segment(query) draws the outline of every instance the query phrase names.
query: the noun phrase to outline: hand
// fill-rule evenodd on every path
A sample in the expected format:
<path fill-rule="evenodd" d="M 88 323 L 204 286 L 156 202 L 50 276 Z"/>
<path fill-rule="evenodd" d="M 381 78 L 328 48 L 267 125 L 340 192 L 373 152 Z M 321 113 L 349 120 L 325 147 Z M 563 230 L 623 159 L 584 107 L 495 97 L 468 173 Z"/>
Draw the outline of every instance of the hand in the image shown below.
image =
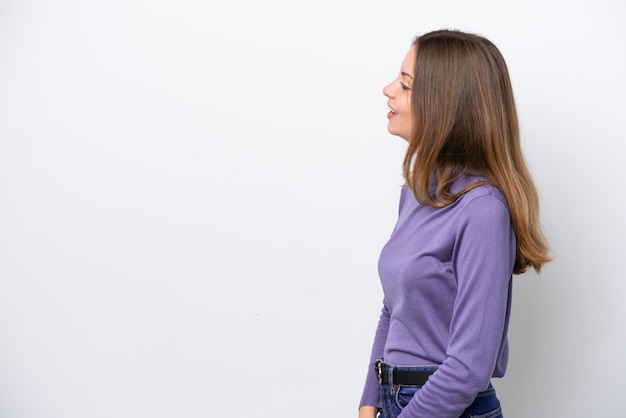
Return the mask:
<path fill-rule="evenodd" d="M 359 409 L 359 414 L 358 418 L 376 418 L 377 416 L 378 410 L 376 407 L 370 406 L 364 406 Z"/>

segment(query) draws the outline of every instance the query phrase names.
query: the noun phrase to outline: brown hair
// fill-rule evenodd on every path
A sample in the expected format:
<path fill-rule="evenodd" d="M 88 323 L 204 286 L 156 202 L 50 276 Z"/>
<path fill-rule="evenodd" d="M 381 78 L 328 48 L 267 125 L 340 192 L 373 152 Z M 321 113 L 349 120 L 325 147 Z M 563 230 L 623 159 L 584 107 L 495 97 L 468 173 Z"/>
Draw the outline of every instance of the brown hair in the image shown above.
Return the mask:
<path fill-rule="evenodd" d="M 539 197 L 521 152 L 518 121 L 512 88 L 504 58 L 493 43 L 481 36 L 455 31 L 441 30 L 428 33 L 416 38 L 413 43 L 417 54 L 412 93 L 413 128 L 403 165 L 403 175 L 419 203 L 441 207 L 449 205 L 464 193 L 480 185 L 491 184 L 499 188 L 507 200 L 517 241 L 517 246 L 514 273 L 523 273 L 531 265 L 538 273 L 543 263 L 550 261 L 547 244 L 539 226 Z M 449 190 L 453 182 L 463 175 L 481 176 L 487 180 L 471 184 L 456 194 Z M 433 196 L 430 188 L 433 183 L 437 187 Z"/>

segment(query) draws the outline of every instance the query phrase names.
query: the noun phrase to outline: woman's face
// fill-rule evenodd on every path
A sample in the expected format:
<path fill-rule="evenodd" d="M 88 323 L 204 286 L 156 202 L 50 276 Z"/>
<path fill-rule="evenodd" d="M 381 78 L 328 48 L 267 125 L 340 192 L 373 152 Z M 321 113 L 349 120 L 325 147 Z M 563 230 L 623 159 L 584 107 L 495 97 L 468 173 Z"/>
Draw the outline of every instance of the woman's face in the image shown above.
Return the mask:
<path fill-rule="evenodd" d="M 416 55 L 415 46 L 413 46 L 404 57 L 399 74 L 392 82 L 383 89 L 383 94 L 389 99 L 387 102 L 390 110 L 387 115 L 388 119 L 388 130 L 391 134 L 396 135 L 409 142 L 413 124 L 413 116 L 411 108 L 411 94 L 413 82 L 413 76 L 416 60 Z"/>

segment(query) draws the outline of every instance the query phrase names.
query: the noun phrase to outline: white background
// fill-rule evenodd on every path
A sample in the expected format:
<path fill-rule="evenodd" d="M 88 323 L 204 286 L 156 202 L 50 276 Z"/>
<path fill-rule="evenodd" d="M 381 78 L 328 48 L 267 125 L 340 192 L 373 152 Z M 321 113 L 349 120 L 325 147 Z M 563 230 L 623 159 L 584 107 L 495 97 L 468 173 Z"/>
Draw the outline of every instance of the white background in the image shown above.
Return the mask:
<path fill-rule="evenodd" d="M 626 200 L 624 196 L 626 8 L 619 0 L 557 1 L 460 1 L 422 2 L 278 1 L 0 0 L 0 418 L 281 417 L 355 417 L 382 297 L 376 269 L 378 253 L 395 224 L 404 143 L 386 133 L 386 106 L 381 87 L 394 78 L 414 36 L 438 28 L 456 28 L 486 35 L 500 48 L 508 62 L 519 108 L 525 152 L 542 197 L 542 220 L 556 259 L 540 274 L 515 277 L 510 366 L 505 378 L 495 382 L 507 417 L 623 417 L 626 388 L 626 285 L 623 263 L 626 253 Z"/>

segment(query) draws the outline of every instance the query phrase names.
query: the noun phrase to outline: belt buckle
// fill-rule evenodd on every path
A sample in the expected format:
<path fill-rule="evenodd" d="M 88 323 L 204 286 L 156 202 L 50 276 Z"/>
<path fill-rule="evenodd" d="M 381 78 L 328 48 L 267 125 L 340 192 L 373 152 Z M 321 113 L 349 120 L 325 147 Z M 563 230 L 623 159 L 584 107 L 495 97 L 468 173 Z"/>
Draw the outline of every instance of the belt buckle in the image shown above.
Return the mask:
<path fill-rule="evenodd" d="M 382 359 L 378 359 L 375 363 L 375 368 L 377 375 L 379 384 L 383 385 L 382 384 L 382 369 L 381 362 L 382 364 Z"/>

